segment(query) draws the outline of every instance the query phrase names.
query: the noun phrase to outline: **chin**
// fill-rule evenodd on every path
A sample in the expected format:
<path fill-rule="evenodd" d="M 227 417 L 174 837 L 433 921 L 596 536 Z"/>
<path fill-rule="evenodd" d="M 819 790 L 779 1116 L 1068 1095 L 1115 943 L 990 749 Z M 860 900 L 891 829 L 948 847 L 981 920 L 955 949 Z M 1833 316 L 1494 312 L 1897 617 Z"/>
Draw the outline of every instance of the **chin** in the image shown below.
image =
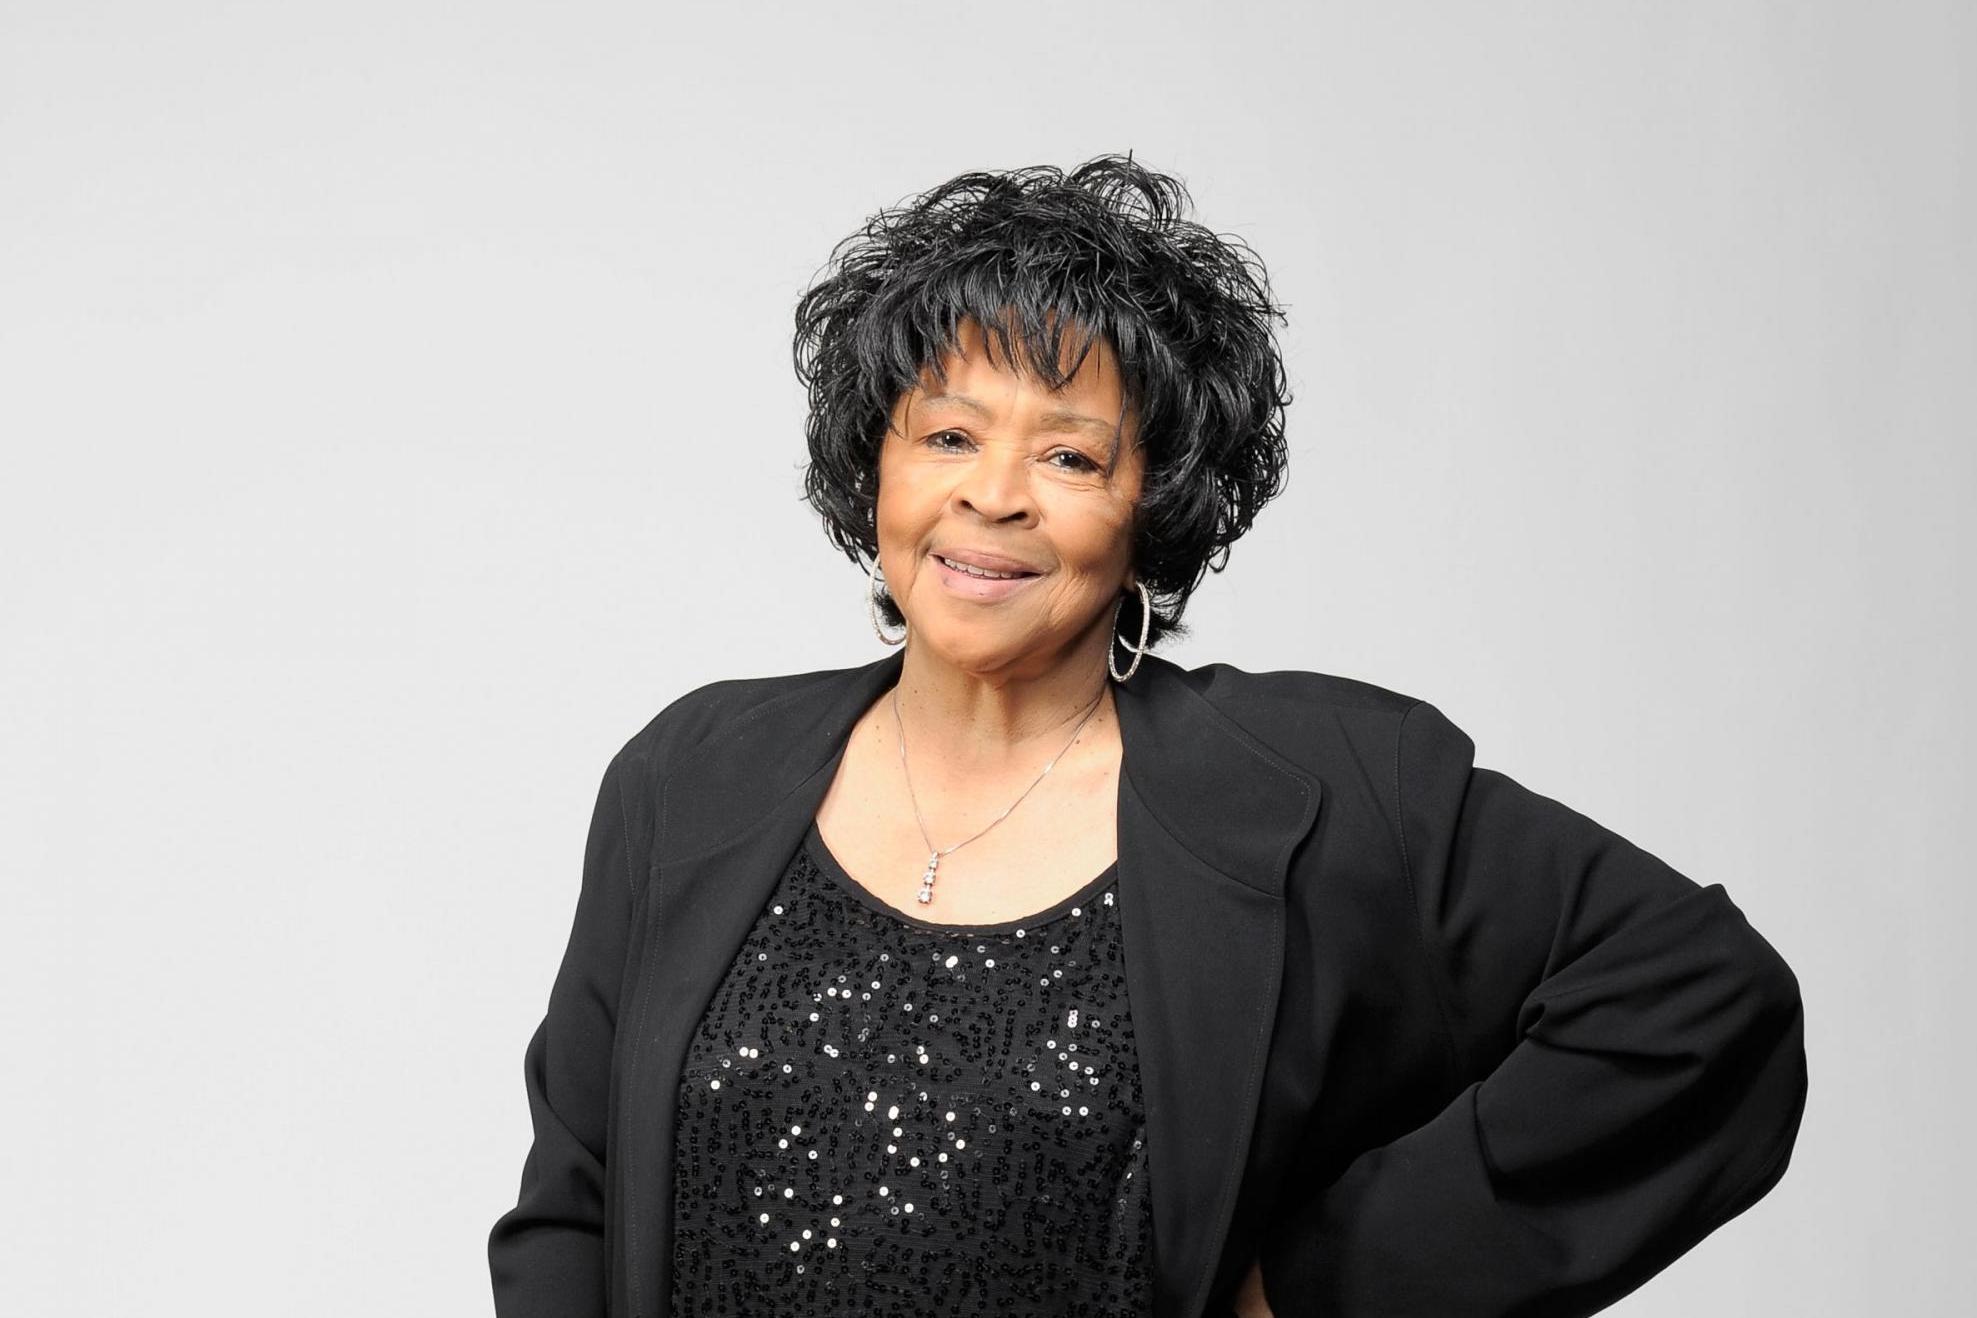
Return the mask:
<path fill-rule="evenodd" d="M 965 671 L 976 672 L 994 671 L 1022 659 L 1031 649 L 1021 638 L 986 633 L 979 628 L 947 628 L 938 637 L 922 633 L 920 638 L 932 654 L 948 665 Z"/>

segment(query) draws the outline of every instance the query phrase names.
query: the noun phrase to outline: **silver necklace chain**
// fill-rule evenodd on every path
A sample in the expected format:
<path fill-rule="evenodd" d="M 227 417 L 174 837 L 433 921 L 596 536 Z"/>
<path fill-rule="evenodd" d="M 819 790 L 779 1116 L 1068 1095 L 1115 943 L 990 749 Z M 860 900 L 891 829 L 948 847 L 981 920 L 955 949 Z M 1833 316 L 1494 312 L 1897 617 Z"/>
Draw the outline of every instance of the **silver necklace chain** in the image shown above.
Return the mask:
<path fill-rule="evenodd" d="M 1085 725 L 1096 712 L 1104 697 L 1102 688 L 1062 749 L 1047 762 L 1038 776 L 1013 802 L 985 827 L 969 837 L 946 848 L 935 848 L 928 836 L 912 785 L 908 766 L 905 734 L 899 710 L 898 689 L 895 685 L 891 701 L 900 747 L 901 764 L 917 824 L 929 851 L 917 898 L 921 904 L 931 903 L 936 872 L 941 858 L 980 837 L 1009 815 L 1051 771 L 1055 764 L 1070 748 Z"/>

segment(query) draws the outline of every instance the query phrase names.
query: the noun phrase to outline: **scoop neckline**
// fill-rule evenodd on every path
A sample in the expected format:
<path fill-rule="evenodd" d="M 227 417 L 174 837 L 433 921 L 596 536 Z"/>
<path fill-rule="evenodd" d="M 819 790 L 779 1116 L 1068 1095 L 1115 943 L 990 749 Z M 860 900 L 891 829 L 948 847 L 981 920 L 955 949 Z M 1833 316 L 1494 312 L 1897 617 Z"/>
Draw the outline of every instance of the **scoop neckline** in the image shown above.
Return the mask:
<path fill-rule="evenodd" d="M 1027 916 L 988 924 L 953 924 L 926 920 L 899 909 L 886 902 L 851 876 L 822 837 L 820 827 L 813 818 L 806 833 L 805 847 L 813 862 L 839 886 L 866 906 L 901 923 L 922 931 L 962 936 L 1011 934 L 1021 930 L 1029 930 L 1062 918 L 1074 908 L 1088 903 L 1114 881 L 1118 867 L 1116 859 L 1080 888 L 1054 904 Z"/>

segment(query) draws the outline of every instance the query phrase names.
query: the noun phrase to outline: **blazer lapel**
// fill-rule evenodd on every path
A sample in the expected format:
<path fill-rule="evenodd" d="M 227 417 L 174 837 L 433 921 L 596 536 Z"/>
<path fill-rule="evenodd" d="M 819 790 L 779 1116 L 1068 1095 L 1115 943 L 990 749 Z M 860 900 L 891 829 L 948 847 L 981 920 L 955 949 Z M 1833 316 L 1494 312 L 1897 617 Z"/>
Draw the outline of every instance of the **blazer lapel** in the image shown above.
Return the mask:
<path fill-rule="evenodd" d="M 1132 680 L 1114 687 L 1124 746 L 1119 825 L 1121 918 L 1128 993 L 1146 1113 L 1154 1244 L 1156 1318 L 1196 1318 L 1203 1310 L 1244 1173 L 1276 1011 L 1284 954 L 1284 880 L 1291 855 L 1315 822 L 1321 797 L 1320 785 L 1247 735 L 1196 691 L 1177 665 L 1147 654 Z"/>
<path fill-rule="evenodd" d="M 1290 856 L 1317 816 L 1319 786 L 1248 737 L 1195 691 L 1176 665 L 1148 654 L 1131 682 L 1114 687 L 1125 751 L 1119 794 L 1120 905 L 1128 992 L 1147 1118 L 1157 1318 L 1195 1318 L 1211 1284 L 1245 1164 L 1276 1005 L 1283 957 L 1284 875 Z M 666 1314 L 671 1283 L 673 1163 L 677 1086 L 689 1044 L 705 1008 L 824 798 L 856 719 L 897 680 L 903 656 L 897 651 L 871 664 L 803 679 L 705 738 L 667 776 L 644 926 L 643 971 L 629 1017 L 620 1142 L 628 1294 L 634 1318 Z"/>
<path fill-rule="evenodd" d="M 660 811 L 639 991 L 631 1019 L 633 1031 L 624 1083 L 630 1096 L 619 1136 L 625 1164 L 625 1233 L 629 1295 L 633 1318 L 654 1318 L 669 1313 L 673 1230 L 673 1164 L 679 1076 L 699 1020 L 822 802 L 853 726 L 865 709 L 896 681 L 904 655 L 896 652 L 868 666 L 826 673 L 768 700 L 712 733 L 667 774 Z"/>

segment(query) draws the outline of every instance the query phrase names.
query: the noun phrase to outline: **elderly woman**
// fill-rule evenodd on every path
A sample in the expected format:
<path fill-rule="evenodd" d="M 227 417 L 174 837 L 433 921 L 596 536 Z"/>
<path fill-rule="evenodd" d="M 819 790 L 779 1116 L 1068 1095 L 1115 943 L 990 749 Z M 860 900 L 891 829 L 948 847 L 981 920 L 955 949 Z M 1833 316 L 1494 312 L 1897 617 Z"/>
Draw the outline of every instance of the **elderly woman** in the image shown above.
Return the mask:
<path fill-rule="evenodd" d="M 1473 742 L 1433 704 L 1346 676 L 1177 666 L 1151 653 L 1283 480 L 1285 387 L 1267 278 L 1249 249 L 1186 220 L 1182 186 L 1124 157 L 1075 168 L 966 174 L 876 218 L 842 246 L 797 308 L 797 367 L 810 389 L 808 494 L 837 548 L 871 568 L 866 606 L 888 653 L 858 668 L 716 682 L 680 697 L 629 740 L 604 773 L 567 949 L 524 1069 L 535 1140 L 489 1250 L 502 1318 L 602 1315 L 1265 1315 L 1340 1318 L 1590 1314 L 1633 1289 L 1766 1193 L 1785 1171 L 1807 1092 L 1800 997 L 1794 973 L 1716 884 L 1704 888 L 1598 823 L 1472 760 Z"/>

